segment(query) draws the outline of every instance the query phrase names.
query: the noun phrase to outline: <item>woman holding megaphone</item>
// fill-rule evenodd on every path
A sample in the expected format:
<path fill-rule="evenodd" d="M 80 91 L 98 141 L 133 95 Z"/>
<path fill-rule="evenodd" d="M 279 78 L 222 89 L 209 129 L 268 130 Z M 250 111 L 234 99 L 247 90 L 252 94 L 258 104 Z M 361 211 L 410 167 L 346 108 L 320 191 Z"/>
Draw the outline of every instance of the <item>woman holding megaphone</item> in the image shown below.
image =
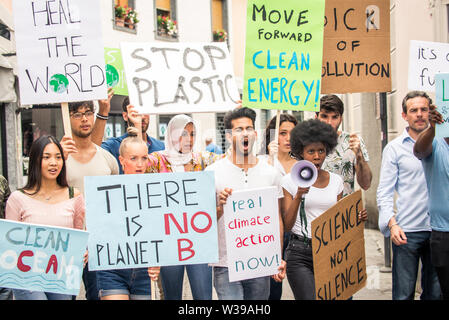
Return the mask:
<path fill-rule="evenodd" d="M 343 180 L 339 175 L 320 169 L 327 155 L 332 152 L 337 144 L 337 134 L 331 126 L 318 120 L 314 119 L 300 123 L 290 132 L 291 153 L 300 160 L 306 160 L 310 163 L 296 163 L 291 172 L 282 178 L 281 183 L 284 194 L 283 202 L 284 214 L 284 225 L 285 231 L 292 231 L 289 244 L 286 250 L 287 277 L 296 300 L 315 300 L 315 288 L 311 234 L 311 222 L 332 206 L 343 197 Z M 358 214 L 361 220 L 368 219 L 365 208 Z"/>

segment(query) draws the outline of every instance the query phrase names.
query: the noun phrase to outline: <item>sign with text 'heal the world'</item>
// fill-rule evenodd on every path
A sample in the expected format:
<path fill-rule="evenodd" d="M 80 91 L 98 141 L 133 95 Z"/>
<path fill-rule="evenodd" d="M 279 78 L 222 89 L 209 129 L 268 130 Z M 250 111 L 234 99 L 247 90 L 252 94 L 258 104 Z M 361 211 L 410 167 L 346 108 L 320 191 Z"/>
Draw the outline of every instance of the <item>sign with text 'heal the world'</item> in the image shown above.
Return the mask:
<path fill-rule="evenodd" d="M 233 73 L 233 68 L 226 43 L 217 42 L 209 43 L 160 43 L 154 42 L 150 43 L 122 42 L 121 49 L 130 100 L 140 114 L 167 114 L 201 112 L 223 112 L 233 109 L 240 98 Z"/>
<path fill-rule="evenodd" d="M 241 191 L 235 191 L 228 197 L 226 205 L 224 207 L 224 218 L 229 279 L 231 282 L 277 274 L 282 259 L 281 250 L 279 217 L 277 191 L 277 187 L 271 187 Z"/>
<path fill-rule="evenodd" d="M 449 73 L 435 75 L 436 87 L 436 100 L 435 102 L 437 109 L 441 114 L 444 122 L 441 124 L 437 124 L 435 129 L 435 133 L 436 137 L 449 137 Z"/>
<path fill-rule="evenodd" d="M 4 220 L 0 220 L 0 287 L 30 290 L 74 295 L 78 295 L 83 271 L 83 257 L 86 251 L 88 236 L 87 232 L 75 229 L 63 228 Z"/>
<path fill-rule="evenodd" d="M 141 267 L 212 263 L 218 260 L 215 188 L 213 172 L 184 172 L 176 173 L 142 174 L 85 177 L 86 219 L 86 225 L 89 232 L 89 270 L 99 270 L 122 269 Z"/>
<path fill-rule="evenodd" d="M 321 85 L 321 75 L 323 48 L 324 10 L 325 0 L 285 0 L 281 1 L 261 0 L 248 0 L 247 5 L 246 38 L 244 79 L 243 106 L 247 107 L 256 108 L 286 110 L 299 110 L 318 111 Z"/>
<path fill-rule="evenodd" d="M 322 93 L 386 92 L 391 91 L 390 34 L 390 0 L 326 0 L 322 76 Z"/>
<path fill-rule="evenodd" d="M 100 24 L 100 2 L 87 0 L 63 0 L 55 1 L 33 0 L 13 1 L 18 70 L 21 104 L 35 104 L 58 103 L 89 100 L 107 99 L 107 90 L 104 57 Z"/>
<path fill-rule="evenodd" d="M 435 75 L 439 73 L 449 73 L 449 43 L 432 42 L 412 40 L 410 42 L 408 88 L 411 90 L 418 90 L 430 92 L 435 92 Z"/>
<path fill-rule="evenodd" d="M 354 193 L 345 197 L 318 217 L 312 221 L 312 237 L 313 263 L 315 282 L 316 300 L 348 300 L 352 295 L 365 286 L 367 278 L 365 256 L 364 233 L 364 223 L 358 219 L 358 214 L 363 208 L 360 189 Z"/>

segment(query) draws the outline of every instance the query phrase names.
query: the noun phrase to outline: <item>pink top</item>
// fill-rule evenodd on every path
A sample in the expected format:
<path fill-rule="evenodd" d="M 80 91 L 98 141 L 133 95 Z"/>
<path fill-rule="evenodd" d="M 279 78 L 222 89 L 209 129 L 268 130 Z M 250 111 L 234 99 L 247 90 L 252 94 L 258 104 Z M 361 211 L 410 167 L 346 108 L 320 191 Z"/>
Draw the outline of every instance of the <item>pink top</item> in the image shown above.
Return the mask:
<path fill-rule="evenodd" d="M 14 191 L 7 200 L 5 214 L 7 219 L 22 222 L 46 225 L 69 228 L 83 229 L 85 214 L 85 209 L 83 196 L 81 194 L 73 198 L 62 201 L 58 203 L 45 203 L 26 195 L 20 191 Z"/>

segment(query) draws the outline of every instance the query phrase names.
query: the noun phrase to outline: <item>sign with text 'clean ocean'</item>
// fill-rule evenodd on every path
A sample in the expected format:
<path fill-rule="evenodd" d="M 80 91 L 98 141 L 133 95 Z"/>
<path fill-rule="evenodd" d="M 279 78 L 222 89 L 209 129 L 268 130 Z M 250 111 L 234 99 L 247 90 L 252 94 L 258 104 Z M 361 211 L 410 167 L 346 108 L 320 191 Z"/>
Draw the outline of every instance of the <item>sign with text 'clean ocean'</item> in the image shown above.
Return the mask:
<path fill-rule="evenodd" d="M 176 173 L 141 174 L 85 177 L 86 219 L 86 225 L 89 232 L 89 270 L 99 270 L 122 269 L 141 267 L 212 263 L 218 260 L 215 186 L 213 172 L 184 172 Z"/>
<path fill-rule="evenodd" d="M 0 220 L 0 287 L 57 293 L 63 294 L 78 295 L 83 271 L 83 257 L 87 247 L 88 233 L 80 230 L 24 223 L 7 220 Z"/>

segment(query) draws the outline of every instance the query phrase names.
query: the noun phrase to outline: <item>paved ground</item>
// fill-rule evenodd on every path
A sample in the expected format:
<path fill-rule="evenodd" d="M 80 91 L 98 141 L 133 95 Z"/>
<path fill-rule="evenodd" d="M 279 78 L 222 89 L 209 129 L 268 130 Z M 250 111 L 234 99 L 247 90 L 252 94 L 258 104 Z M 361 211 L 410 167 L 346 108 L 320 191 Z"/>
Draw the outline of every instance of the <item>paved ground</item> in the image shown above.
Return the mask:
<path fill-rule="evenodd" d="M 382 272 L 384 268 L 384 237 L 378 230 L 366 229 L 365 232 L 365 247 L 367 272 L 368 277 L 366 286 L 354 295 L 353 300 L 391 300 L 391 272 L 386 273 Z M 286 279 L 283 281 L 283 289 L 282 300 L 293 300 L 294 298 L 291 290 Z M 192 299 L 189 283 L 186 274 L 184 281 L 183 299 L 188 301 Z M 84 288 L 82 288 L 77 299 L 84 300 Z M 213 294 L 213 299 L 216 301 L 217 297 L 214 289 Z M 419 292 L 417 292 L 418 297 Z"/>

